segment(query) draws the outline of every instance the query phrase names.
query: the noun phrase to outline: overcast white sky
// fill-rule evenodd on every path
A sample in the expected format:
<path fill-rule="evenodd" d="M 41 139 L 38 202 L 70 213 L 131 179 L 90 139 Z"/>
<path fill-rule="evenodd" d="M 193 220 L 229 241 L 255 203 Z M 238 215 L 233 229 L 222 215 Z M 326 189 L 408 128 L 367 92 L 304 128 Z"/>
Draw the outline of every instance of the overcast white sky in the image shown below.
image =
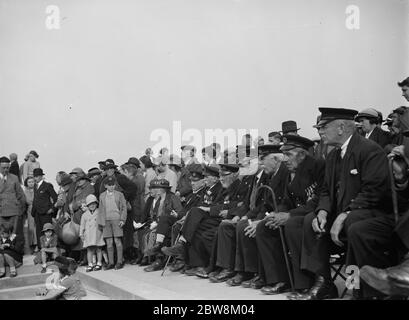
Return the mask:
<path fill-rule="evenodd" d="M 356 108 L 376 107 L 386 115 L 392 109 L 405 103 L 395 82 L 409 76 L 408 59 L 408 1 L 394 0 L 281 0 L 69 0 L 0 0 L 0 154 L 18 153 L 21 160 L 30 149 L 35 149 L 40 155 L 39 161 L 52 182 L 56 172 L 79 166 L 88 171 L 97 161 L 111 157 L 120 164 L 132 156 L 140 156 L 146 147 L 155 144 L 149 137 L 156 128 L 172 129 L 172 121 L 181 121 L 182 129 L 195 128 L 202 132 L 206 129 L 257 129 L 265 138 L 269 131 L 280 130 L 282 121 L 292 119 L 297 121 L 303 135 L 311 138 L 317 135 L 312 127 L 318 113 L 317 106 Z M 345 26 L 346 8 L 351 3 L 360 8 L 360 30 L 349 31 Z M 48 30 L 45 25 L 47 4 L 60 7 L 61 25 L 60 30 Z"/>

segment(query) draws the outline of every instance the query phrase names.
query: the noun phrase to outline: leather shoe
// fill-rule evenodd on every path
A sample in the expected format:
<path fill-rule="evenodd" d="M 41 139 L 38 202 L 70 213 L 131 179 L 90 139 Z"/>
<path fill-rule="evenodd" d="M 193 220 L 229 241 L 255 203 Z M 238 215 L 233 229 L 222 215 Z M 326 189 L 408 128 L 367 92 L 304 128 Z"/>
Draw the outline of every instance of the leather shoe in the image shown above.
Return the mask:
<path fill-rule="evenodd" d="M 261 292 L 268 295 L 274 295 L 283 293 L 289 290 L 289 286 L 287 283 L 283 282 L 279 282 L 275 284 L 270 286 L 271 285 L 263 286 L 265 287 L 261 288 Z"/>
<path fill-rule="evenodd" d="M 286 296 L 290 300 L 294 300 L 296 298 L 306 294 L 309 292 L 309 289 L 307 288 L 303 289 L 299 289 L 294 292 L 292 292 Z"/>
<path fill-rule="evenodd" d="M 220 283 L 226 281 L 231 278 L 234 277 L 235 273 L 235 271 L 227 269 L 223 269 L 217 276 L 211 278 L 210 281 L 216 283 Z"/>
<path fill-rule="evenodd" d="M 156 255 L 156 254 L 161 252 L 161 248 L 163 247 L 163 243 L 156 243 L 153 247 L 146 251 L 145 254 L 148 256 Z"/>
<path fill-rule="evenodd" d="M 164 265 L 163 261 L 157 260 L 150 265 L 145 268 L 144 267 L 144 271 L 149 272 L 157 271 L 162 269 L 164 266 Z"/>
<path fill-rule="evenodd" d="M 331 299 L 338 298 L 338 291 L 336 287 L 331 280 L 327 280 L 321 276 L 317 276 L 314 284 L 306 294 L 302 294 L 298 296 L 291 298 L 288 296 L 287 298 L 291 300 L 316 300 Z"/>
<path fill-rule="evenodd" d="M 207 279 L 209 277 L 209 273 L 207 272 L 205 268 L 201 267 L 199 267 L 196 272 L 195 275 L 200 278 Z"/>
<path fill-rule="evenodd" d="M 256 275 L 256 276 L 249 280 L 245 281 L 240 285 L 245 288 L 260 289 L 264 286 L 265 286 L 265 282 L 260 276 Z"/>
<path fill-rule="evenodd" d="M 168 247 L 163 247 L 161 250 L 165 255 L 170 256 L 184 255 L 185 249 L 185 243 L 181 241 L 178 241 L 174 246 Z"/>
<path fill-rule="evenodd" d="M 143 257 L 140 263 L 140 266 L 148 266 L 149 264 L 149 260 L 147 256 Z"/>
<path fill-rule="evenodd" d="M 251 279 L 251 274 L 249 277 L 248 273 L 240 272 L 238 272 L 234 277 L 227 280 L 226 284 L 230 286 L 240 286 L 243 282 L 244 281 Z"/>
<path fill-rule="evenodd" d="M 184 274 L 188 276 L 192 276 L 196 275 L 197 270 L 198 272 L 198 267 L 192 267 L 194 268 L 186 269 L 184 273 Z"/>
<path fill-rule="evenodd" d="M 178 260 L 180 259 L 176 260 L 174 264 L 172 264 L 169 268 L 170 271 L 175 272 L 179 271 L 183 269 L 185 265 L 185 262 L 182 260 Z"/>
<path fill-rule="evenodd" d="M 365 266 L 361 268 L 360 273 L 361 278 L 370 286 L 378 291 L 390 296 L 404 296 L 409 295 L 409 258 L 401 264 L 397 266 L 385 269 L 380 269 L 369 266 Z"/>

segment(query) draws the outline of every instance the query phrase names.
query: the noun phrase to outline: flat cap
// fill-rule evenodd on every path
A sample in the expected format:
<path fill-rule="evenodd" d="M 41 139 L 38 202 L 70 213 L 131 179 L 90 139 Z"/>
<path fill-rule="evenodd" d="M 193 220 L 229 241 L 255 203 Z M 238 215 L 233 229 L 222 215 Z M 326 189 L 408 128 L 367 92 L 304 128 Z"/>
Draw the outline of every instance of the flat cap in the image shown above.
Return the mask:
<path fill-rule="evenodd" d="M 371 119 L 379 119 L 379 115 L 378 111 L 373 108 L 368 108 L 359 112 L 355 117 L 355 121 L 359 122 L 361 118 L 362 119 L 364 118 Z"/>

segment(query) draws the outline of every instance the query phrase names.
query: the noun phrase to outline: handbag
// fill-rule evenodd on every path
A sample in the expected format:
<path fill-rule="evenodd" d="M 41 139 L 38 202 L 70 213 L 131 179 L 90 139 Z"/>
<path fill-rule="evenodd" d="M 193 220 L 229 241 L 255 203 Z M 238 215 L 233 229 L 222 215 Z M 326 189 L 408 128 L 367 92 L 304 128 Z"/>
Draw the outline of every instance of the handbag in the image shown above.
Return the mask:
<path fill-rule="evenodd" d="M 79 236 L 80 230 L 80 225 L 79 225 L 74 222 L 73 223 L 72 216 L 70 219 L 66 220 L 66 221 L 63 225 L 61 231 L 59 235 L 60 238 L 63 242 L 64 243 L 68 245 L 74 245 L 78 243 L 80 238 Z"/>

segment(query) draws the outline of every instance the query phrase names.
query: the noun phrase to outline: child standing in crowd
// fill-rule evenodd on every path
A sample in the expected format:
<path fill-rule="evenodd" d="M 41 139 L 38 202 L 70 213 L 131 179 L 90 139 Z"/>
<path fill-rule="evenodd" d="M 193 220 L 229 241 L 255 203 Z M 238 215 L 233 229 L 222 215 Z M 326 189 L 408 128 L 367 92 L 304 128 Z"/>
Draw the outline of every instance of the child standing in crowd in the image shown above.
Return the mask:
<path fill-rule="evenodd" d="M 99 214 L 98 205 L 98 199 L 92 194 L 87 196 L 86 201 L 86 205 L 88 209 L 81 217 L 80 232 L 80 236 L 83 241 L 83 245 L 87 250 L 87 254 L 88 266 L 86 269 L 87 272 L 93 271 L 97 271 L 101 270 L 102 266 L 102 248 L 105 244 L 103 239 L 102 232 L 98 226 L 97 218 Z M 97 258 L 97 263 L 94 267 L 93 262 L 93 257 L 96 252 Z"/>
<path fill-rule="evenodd" d="M 10 268 L 10 277 L 14 277 L 18 275 L 17 274 L 16 268 L 22 265 L 22 255 L 21 250 L 18 250 L 18 246 L 16 243 L 16 236 L 14 233 L 12 236 L 12 231 L 13 227 L 9 224 L 1 224 L 0 227 L 0 278 L 4 277 L 6 272 L 5 268 L 7 264 Z"/>
<path fill-rule="evenodd" d="M 107 246 L 108 257 L 109 263 L 106 269 L 107 270 L 114 268 L 119 269 L 123 268 L 123 248 L 121 239 L 123 236 L 123 227 L 125 223 L 127 215 L 127 205 L 123 194 L 115 189 L 116 178 L 112 177 L 108 177 L 105 181 L 105 185 L 106 191 L 100 195 L 100 209 L 97 218 L 99 228 L 103 229 L 103 236 L 106 242 Z M 114 266 L 114 251 L 113 242 L 115 242 L 117 257 L 117 262 Z"/>
<path fill-rule="evenodd" d="M 57 236 L 54 232 L 54 228 L 52 224 L 50 223 L 46 223 L 43 228 L 42 233 L 43 231 L 43 234 L 40 239 L 41 247 L 41 254 L 42 268 L 41 273 L 46 273 L 47 259 L 51 259 L 54 260 L 58 257 L 59 253 L 57 246 L 58 237 Z"/>

